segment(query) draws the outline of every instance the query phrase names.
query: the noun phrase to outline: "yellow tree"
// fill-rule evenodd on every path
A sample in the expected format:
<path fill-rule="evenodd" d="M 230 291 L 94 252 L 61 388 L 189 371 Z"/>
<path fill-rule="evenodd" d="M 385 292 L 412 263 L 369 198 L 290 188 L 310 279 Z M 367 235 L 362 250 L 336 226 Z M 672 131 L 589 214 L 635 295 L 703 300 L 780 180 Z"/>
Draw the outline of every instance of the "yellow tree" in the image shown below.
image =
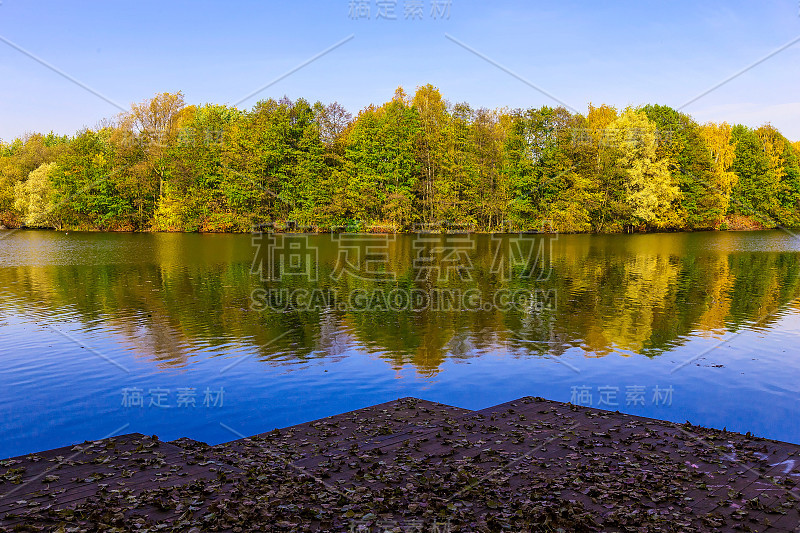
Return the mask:
<path fill-rule="evenodd" d="M 586 119 L 586 129 L 579 128 L 572 130 L 572 142 L 574 149 L 580 152 L 586 152 L 593 162 L 590 167 L 589 175 L 583 175 L 585 182 L 594 182 L 598 195 L 598 205 L 594 216 L 596 229 L 600 232 L 604 230 L 608 222 L 617 219 L 622 203 L 619 192 L 620 187 L 616 181 L 613 170 L 615 156 L 609 142 L 610 125 L 618 118 L 617 110 L 612 106 L 604 104 L 597 108 L 590 102 Z"/>
<path fill-rule="evenodd" d="M 603 136 L 610 126 L 618 117 L 618 113 L 615 107 L 603 104 L 599 107 L 595 107 L 592 103 L 589 102 L 587 118 L 588 123 L 593 135 L 597 137 L 598 139 Z"/>
<path fill-rule="evenodd" d="M 15 199 L 15 187 L 20 182 L 24 182 L 31 172 L 43 164 L 55 161 L 67 145 L 68 140 L 66 136 L 57 136 L 52 133 L 45 135 L 37 134 L 28 134 L 7 144 L 0 142 L 0 225 L 14 226 L 21 222 L 19 218 L 20 214 L 14 207 Z"/>
<path fill-rule="evenodd" d="M 18 181 L 13 179 L 15 167 L 13 160 L 9 157 L 0 157 L 0 226 L 5 224 L 14 225 L 13 222 L 16 217 L 14 213 L 15 195 L 15 186 Z M 0 152 L 4 151 L 4 146 L 0 144 Z"/>
<path fill-rule="evenodd" d="M 737 175 L 731 170 L 735 157 L 735 145 L 731 143 L 731 126 L 725 122 L 718 124 L 710 122 L 700 127 L 700 134 L 711 152 L 713 163 L 712 173 L 713 179 L 711 186 L 719 196 L 719 203 L 722 208 L 720 217 L 724 217 L 728 210 L 730 203 L 731 193 L 737 181 Z"/>
<path fill-rule="evenodd" d="M 625 194 L 625 202 L 629 208 L 632 222 L 644 223 L 648 226 L 662 228 L 676 223 L 671 203 L 679 197 L 680 191 L 672 179 L 668 160 L 658 159 L 656 154 L 658 141 L 656 127 L 643 112 L 628 108 L 610 126 L 608 138 L 610 145 L 619 153 L 618 168 L 621 172 Z"/>
<path fill-rule="evenodd" d="M 786 153 L 788 141 L 771 125 L 767 124 L 757 129 L 756 132 L 763 144 L 763 149 L 769 160 L 769 166 L 776 181 L 782 181 L 786 175 Z"/>
<path fill-rule="evenodd" d="M 53 188 L 50 176 L 56 167 L 56 163 L 44 163 L 30 173 L 26 181 L 18 182 L 15 186 L 15 208 L 23 214 L 23 222 L 30 227 L 53 227 L 60 228 L 54 216 L 55 206 L 52 199 Z"/>

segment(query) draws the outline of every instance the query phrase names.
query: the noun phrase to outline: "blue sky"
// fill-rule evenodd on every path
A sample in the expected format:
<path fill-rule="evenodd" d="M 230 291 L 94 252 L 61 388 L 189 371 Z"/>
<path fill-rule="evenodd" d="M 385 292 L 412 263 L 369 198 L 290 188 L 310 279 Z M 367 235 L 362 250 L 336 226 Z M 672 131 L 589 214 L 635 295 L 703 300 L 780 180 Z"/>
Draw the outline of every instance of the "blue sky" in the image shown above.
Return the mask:
<path fill-rule="evenodd" d="M 661 1 L 496 1 L 450 0 L 449 18 L 431 16 L 432 0 L 423 0 L 422 21 L 404 18 L 407 0 L 394 1 L 397 20 L 376 19 L 380 0 L 370 0 L 370 18 L 352 18 L 350 0 L 225 2 L 219 1 L 66 1 L 2 0 L 0 7 L 0 36 L 125 108 L 158 92 L 183 90 L 188 103 L 233 103 L 350 36 L 354 38 L 240 105 L 249 109 L 258 99 L 284 96 L 341 103 L 354 114 L 365 105 L 387 101 L 400 84 L 411 93 L 418 84 L 433 83 L 450 102 L 467 101 L 475 107 L 536 107 L 557 102 L 447 38 L 447 34 L 583 113 L 589 102 L 620 106 L 660 103 L 678 107 L 800 36 L 800 7 L 797 0 Z M 0 42 L 0 137 L 6 141 L 31 130 L 72 134 L 120 111 L 115 106 L 52 71 L 5 42 Z M 740 122 L 754 127 L 770 121 L 792 140 L 800 140 L 800 41 L 684 108 L 699 121 Z"/>

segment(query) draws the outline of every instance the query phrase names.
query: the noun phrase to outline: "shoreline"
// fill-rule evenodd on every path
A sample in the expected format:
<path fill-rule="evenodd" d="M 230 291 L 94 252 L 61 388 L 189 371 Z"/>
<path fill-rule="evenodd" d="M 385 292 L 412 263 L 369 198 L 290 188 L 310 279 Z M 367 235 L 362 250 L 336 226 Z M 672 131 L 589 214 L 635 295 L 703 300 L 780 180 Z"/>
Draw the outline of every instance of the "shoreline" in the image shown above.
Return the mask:
<path fill-rule="evenodd" d="M 528 234 L 555 235 L 626 235 L 630 236 L 642 235 L 713 233 L 743 233 L 763 231 L 800 231 L 800 228 L 778 227 L 714 229 L 690 229 L 655 231 L 625 232 L 577 232 L 507 231 L 487 231 L 481 230 L 459 231 L 329 231 L 282 231 L 260 232 L 254 231 L 246 232 L 202 231 L 164 231 L 142 230 L 108 230 L 76 228 L 61 229 L 20 227 L 22 228 L 0 228 L 0 232 L 43 232 L 66 233 L 111 234 L 166 234 L 229 235 L 248 235 L 266 233 L 306 235 L 351 234 L 400 235 L 437 234 L 511 235 Z"/>
<path fill-rule="evenodd" d="M 265 530 L 375 531 L 381 519 L 423 528 L 414 531 L 438 531 L 505 527 L 520 532 L 546 523 L 572 531 L 616 530 L 631 527 L 639 531 L 711 531 L 736 529 L 791 532 L 800 524 L 800 445 L 685 424 L 679 424 L 529 397 L 474 411 L 413 398 L 405 398 L 213 446 L 184 438 L 167 443 L 136 433 L 0 460 L 0 532 L 20 525 L 97 527 L 165 524 L 175 528 L 199 527 L 203 530 L 261 527 Z"/>

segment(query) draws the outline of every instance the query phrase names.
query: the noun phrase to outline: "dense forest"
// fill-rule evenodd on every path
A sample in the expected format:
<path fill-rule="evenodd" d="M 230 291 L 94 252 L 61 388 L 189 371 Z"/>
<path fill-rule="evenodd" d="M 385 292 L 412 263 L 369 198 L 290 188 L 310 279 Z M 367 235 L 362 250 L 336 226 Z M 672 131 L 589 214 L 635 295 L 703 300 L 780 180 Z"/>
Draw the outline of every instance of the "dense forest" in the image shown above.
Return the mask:
<path fill-rule="evenodd" d="M 0 145 L 0 226 L 121 231 L 245 232 L 260 224 L 288 228 L 410 231 L 420 227 L 447 224 L 484 231 L 523 231 L 551 227 L 560 232 L 626 232 L 800 226 L 800 141 L 793 144 L 770 124 L 754 129 L 741 125 L 702 124 L 668 106 L 654 105 L 623 109 L 590 105 L 585 116 L 560 107 L 488 110 L 447 102 L 436 87 L 426 84 L 409 97 L 400 87 L 389 102 L 364 108 L 355 118 L 340 105 L 287 99 L 259 101 L 250 111 L 224 105 L 186 105 L 182 93 L 163 93 L 74 136 L 31 134 Z"/>

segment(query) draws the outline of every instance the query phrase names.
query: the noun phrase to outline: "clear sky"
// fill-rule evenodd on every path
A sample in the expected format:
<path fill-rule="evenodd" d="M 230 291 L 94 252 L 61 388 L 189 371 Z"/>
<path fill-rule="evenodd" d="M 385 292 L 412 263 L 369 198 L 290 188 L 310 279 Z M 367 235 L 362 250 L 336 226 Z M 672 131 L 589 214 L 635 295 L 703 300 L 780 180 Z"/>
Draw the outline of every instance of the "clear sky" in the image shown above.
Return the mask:
<path fill-rule="evenodd" d="M 123 108 L 161 92 L 184 91 L 187 103 L 235 103 L 351 36 L 348 41 L 239 105 L 249 109 L 258 99 L 283 96 L 341 103 L 354 114 L 368 104 L 386 102 L 400 84 L 409 92 L 426 82 L 438 86 L 450 102 L 468 101 L 474 107 L 534 107 L 564 103 L 584 113 L 589 102 L 622 106 L 658 103 L 678 107 L 800 37 L 800 7 L 797 0 L 654 1 L 430 0 L 158 1 L 107 1 L 1 0 L 0 11 L 0 138 L 7 141 L 30 130 L 72 134 L 120 111 L 114 105 L 42 65 L 13 46 L 21 48 Z M 793 141 L 800 138 L 800 40 L 684 108 L 699 121 L 740 122 L 754 127 L 769 121 Z M 407 20 L 416 3 L 423 8 Z M 438 6 L 438 17 L 432 14 L 434 1 Z M 501 65 L 524 81 L 495 66 Z"/>

